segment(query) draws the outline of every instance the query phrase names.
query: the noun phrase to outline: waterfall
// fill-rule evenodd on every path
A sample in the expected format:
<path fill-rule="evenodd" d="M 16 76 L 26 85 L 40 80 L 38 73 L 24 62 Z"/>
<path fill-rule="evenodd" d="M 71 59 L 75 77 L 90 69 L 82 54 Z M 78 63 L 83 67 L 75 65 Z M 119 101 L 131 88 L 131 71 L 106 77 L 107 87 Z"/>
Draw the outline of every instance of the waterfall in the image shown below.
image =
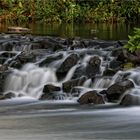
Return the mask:
<path fill-rule="evenodd" d="M 28 96 L 35 97 L 33 98 L 38 98 L 42 93 L 42 89 L 45 84 L 49 83 L 53 83 L 57 82 L 57 79 L 55 73 L 55 69 L 51 68 L 40 68 L 37 66 L 33 64 L 27 64 L 20 70 L 14 70 L 14 72 L 8 76 L 7 80 L 6 78 L 5 92 L 10 91 L 16 91 L 18 94 L 23 93 Z"/>

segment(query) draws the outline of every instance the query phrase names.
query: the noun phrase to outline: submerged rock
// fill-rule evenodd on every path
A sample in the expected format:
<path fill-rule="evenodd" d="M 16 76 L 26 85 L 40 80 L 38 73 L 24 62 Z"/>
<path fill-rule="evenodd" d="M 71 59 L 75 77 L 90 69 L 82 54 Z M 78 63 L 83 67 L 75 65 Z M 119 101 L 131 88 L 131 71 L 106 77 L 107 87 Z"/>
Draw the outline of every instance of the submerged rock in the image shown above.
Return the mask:
<path fill-rule="evenodd" d="M 97 104 L 105 104 L 105 102 L 103 96 L 99 94 L 95 91 L 93 90 L 94 91 L 89 91 L 83 94 L 78 100 L 79 103 L 82 104 L 92 104 L 90 103 Z"/>
<path fill-rule="evenodd" d="M 125 80 L 125 81 L 115 83 L 112 85 L 106 90 L 107 94 L 108 101 L 111 102 L 118 101 L 120 98 L 125 92 L 126 91 L 132 88 L 134 88 L 134 83 L 133 82 L 129 80 Z"/>

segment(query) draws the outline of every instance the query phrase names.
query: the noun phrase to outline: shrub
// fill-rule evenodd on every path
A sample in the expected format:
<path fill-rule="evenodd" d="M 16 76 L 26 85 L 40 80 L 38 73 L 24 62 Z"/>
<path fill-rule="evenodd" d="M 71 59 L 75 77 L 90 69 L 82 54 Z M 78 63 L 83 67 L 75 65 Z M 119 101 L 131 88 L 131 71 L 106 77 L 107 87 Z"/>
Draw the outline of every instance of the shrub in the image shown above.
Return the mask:
<path fill-rule="evenodd" d="M 124 46 L 127 50 L 128 48 L 128 51 L 133 52 L 137 49 L 140 49 L 140 28 L 134 28 L 134 35 L 130 36 L 129 34 L 128 38 L 129 36 L 129 40 L 128 43 Z"/>

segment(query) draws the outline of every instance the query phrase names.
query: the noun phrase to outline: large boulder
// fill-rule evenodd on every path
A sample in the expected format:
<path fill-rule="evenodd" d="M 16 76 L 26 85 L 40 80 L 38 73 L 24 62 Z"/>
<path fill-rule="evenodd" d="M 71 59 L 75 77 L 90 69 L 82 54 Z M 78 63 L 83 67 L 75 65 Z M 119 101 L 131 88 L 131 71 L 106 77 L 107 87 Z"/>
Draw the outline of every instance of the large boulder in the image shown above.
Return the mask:
<path fill-rule="evenodd" d="M 111 102 L 118 101 L 120 98 L 125 92 L 126 91 L 134 87 L 134 83 L 133 82 L 129 80 L 124 80 L 126 81 L 118 82 L 117 82 L 112 85 L 106 90 L 107 94 L 108 101 Z"/>
<path fill-rule="evenodd" d="M 95 75 L 100 73 L 100 68 L 101 60 L 98 56 L 95 56 L 91 57 L 86 67 L 86 76 L 89 78 L 91 78 L 95 76 Z"/>
<path fill-rule="evenodd" d="M 77 79 L 67 81 L 62 84 L 62 88 L 64 92 L 69 93 L 74 87 L 78 86 L 82 86 L 86 80 L 87 79 L 84 75 L 83 77 L 81 77 Z"/>
<path fill-rule="evenodd" d="M 105 102 L 103 96 L 99 94 L 95 91 L 93 90 L 94 91 L 89 91 L 84 93 L 78 100 L 79 103 L 82 104 L 92 104 L 90 103 L 97 104 L 105 104 Z"/>
<path fill-rule="evenodd" d="M 65 73 L 69 71 L 74 65 L 76 65 L 79 59 L 79 56 L 77 54 L 73 53 L 74 54 L 71 54 L 65 59 L 57 70 L 57 73 Z"/>

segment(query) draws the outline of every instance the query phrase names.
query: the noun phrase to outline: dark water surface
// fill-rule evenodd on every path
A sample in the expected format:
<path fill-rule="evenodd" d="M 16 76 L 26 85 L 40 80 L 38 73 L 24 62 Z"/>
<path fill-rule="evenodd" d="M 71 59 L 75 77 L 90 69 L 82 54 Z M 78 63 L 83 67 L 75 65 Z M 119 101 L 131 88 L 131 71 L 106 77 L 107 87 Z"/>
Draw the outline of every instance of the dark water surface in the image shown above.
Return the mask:
<path fill-rule="evenodd" d="M 124 24 L 120 23 L 116 24 L 108 23 L 95 24 L 97 23 L 91 24 L 62 24 L 45 24 L 35 23 L 31 24 L 25 23 L 27 24 L 20 25 L 18 26 L 26 27 L 30 28 L 32 30 L 32 34 L 43 35 L 59 36 L 66 37 L 73 37 L 78 36 L 76 37 L 91 38 L 96 38 L 107 40 L 122 40 L 127 39 L 128 35 L 132 33 L 134 27 L 140 27 L 140 25 L 139 23 L 131 24 Z M 10 26 L 17 26 L 13 24 L 8 23 L 10 24 L 0 24 L 0 32 L 7 32 L 7 27 Z"/>

